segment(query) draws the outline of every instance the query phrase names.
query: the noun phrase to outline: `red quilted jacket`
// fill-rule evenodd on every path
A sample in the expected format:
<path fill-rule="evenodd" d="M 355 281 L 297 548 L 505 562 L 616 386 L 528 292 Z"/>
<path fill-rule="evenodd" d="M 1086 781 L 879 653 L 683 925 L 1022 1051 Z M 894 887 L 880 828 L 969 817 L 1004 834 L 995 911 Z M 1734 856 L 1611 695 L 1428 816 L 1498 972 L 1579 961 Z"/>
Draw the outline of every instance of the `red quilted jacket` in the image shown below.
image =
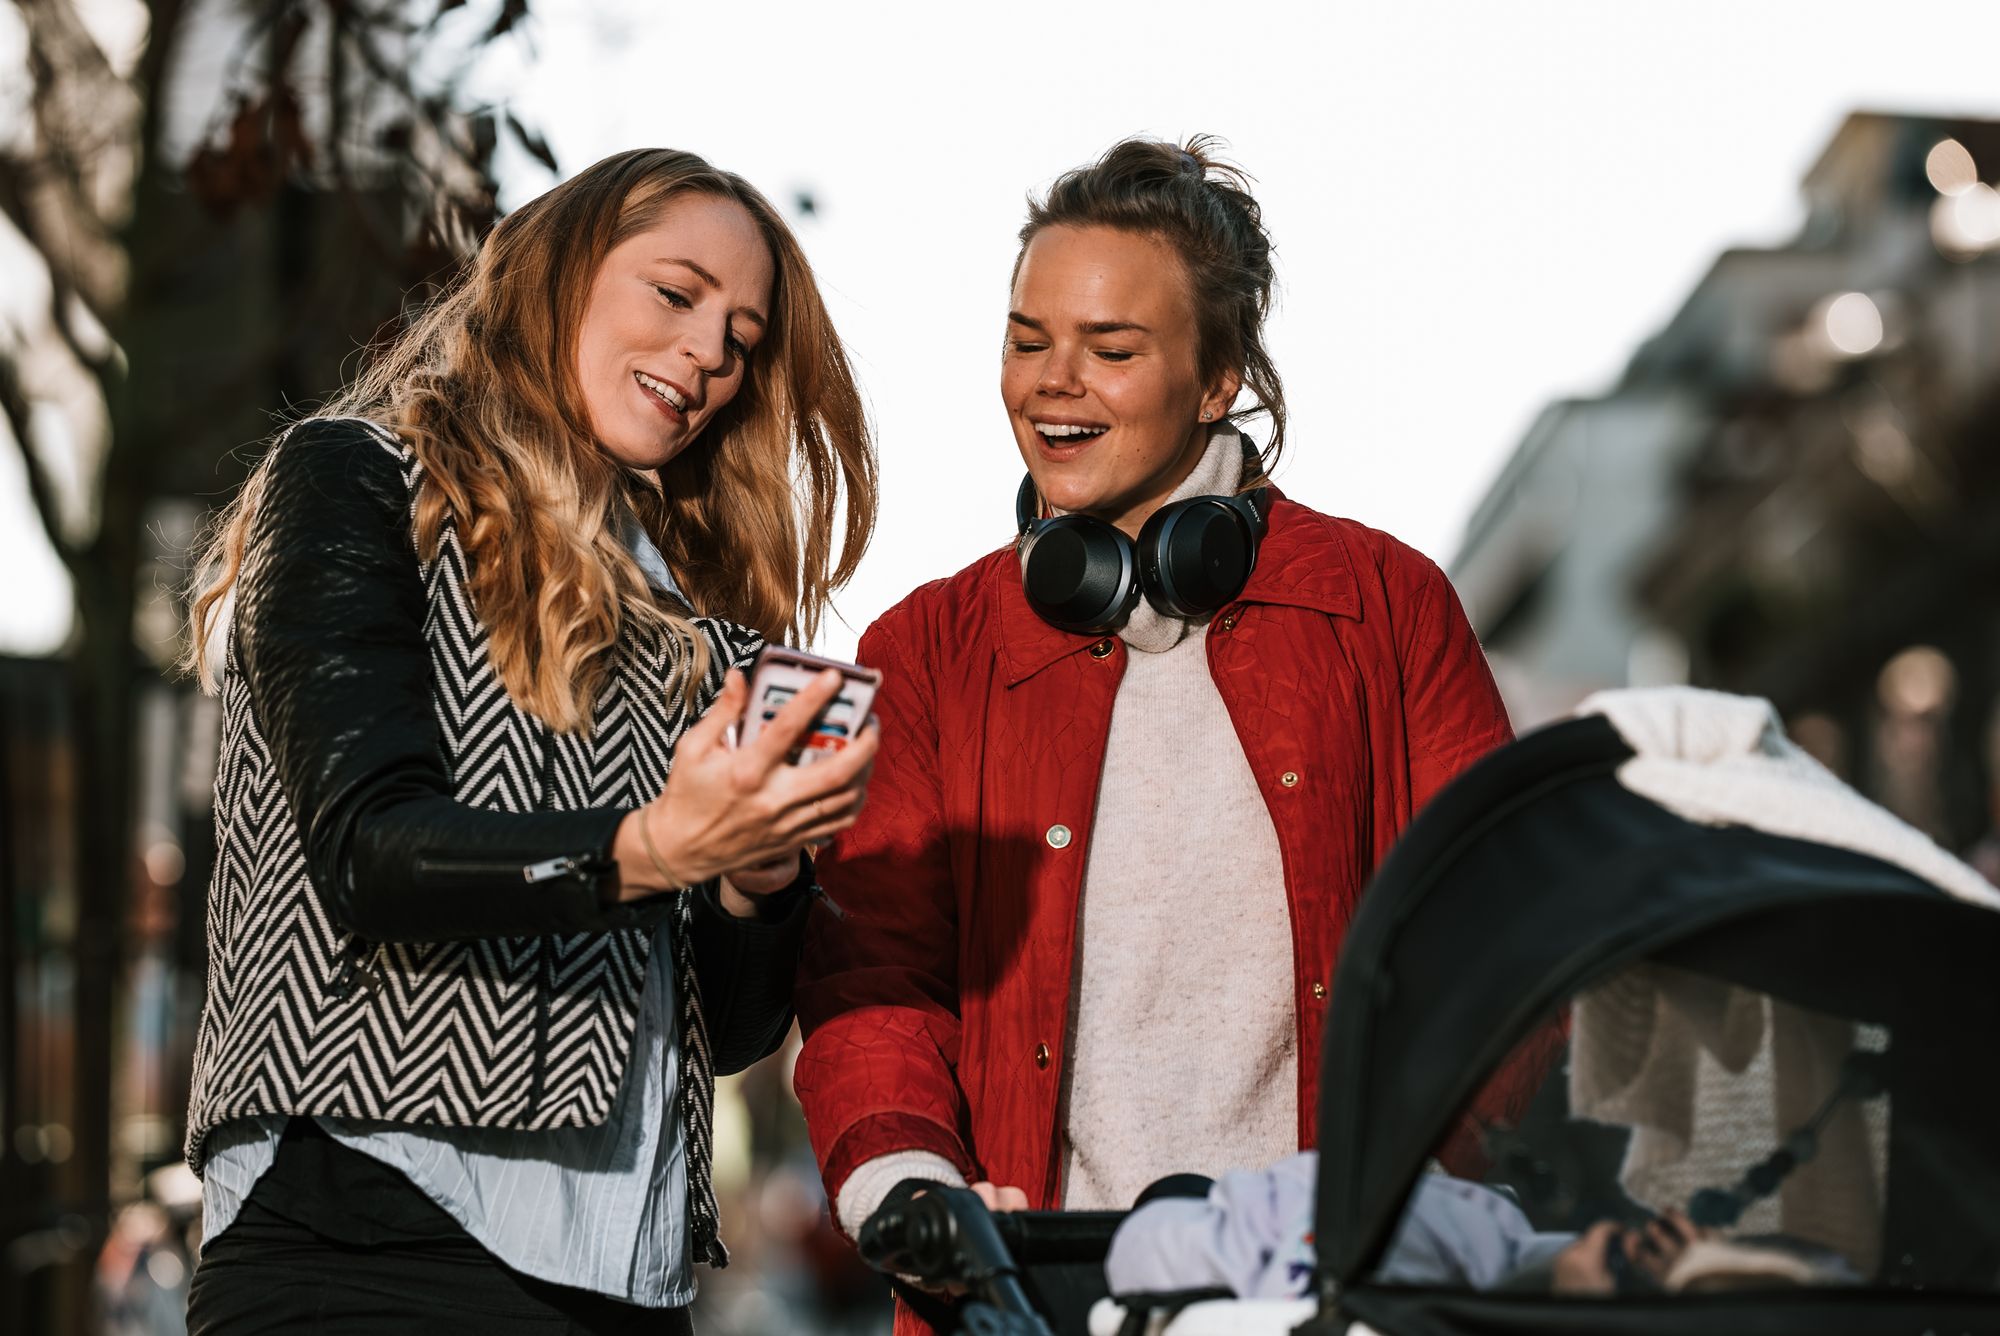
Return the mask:
<path fill-rule="evenodd" d="M 863 635 L 859 658 L 885 674 L 877 705 L 884 740 L 864 815 L 818 862 L 820 880 L 845 917 L 815 905 L 797 1000 L 805 1041 L 794 1079 L 830 1196 L 858 1164 L 891 1150 L 929 1149 L 957 1163 L 967 1177 L 1020 1186 L 1037 1209 L 1059 1200 L 1058 1107 L 1080 890 L 1109 721 L 1128 652 L 1122 642 L 1052 629 L 1026 605 L 1012 546 L 911 594 Z M 1298 1038 L 1298 1139 L 1312 1144 L 1324 1002 L 1337 951 L 1363 885 L 1417 808 L 1458 771 L 1512 734 L 1482 653 L 1447 580 L 1434 564 L 1391 536 L 1278 499 L 1249 586 L 1214 619 L 1206 644 L 1209 664 L 1277 830 L 1291 915 Z M 1511 1106 L 1525 1091 L 1494 1092 Z"/>

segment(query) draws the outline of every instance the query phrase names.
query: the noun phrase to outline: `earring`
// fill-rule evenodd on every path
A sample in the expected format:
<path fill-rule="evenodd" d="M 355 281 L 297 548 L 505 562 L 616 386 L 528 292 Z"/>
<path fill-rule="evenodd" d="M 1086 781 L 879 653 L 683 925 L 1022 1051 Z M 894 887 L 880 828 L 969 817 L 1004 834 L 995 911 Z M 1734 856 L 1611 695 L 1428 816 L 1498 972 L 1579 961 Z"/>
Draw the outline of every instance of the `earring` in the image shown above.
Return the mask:
<path fill-rule="evenodd" d="M 1210 421 L 1213 415 L 1211 412 L 1204 411 L 1201 415 L 1200 420 L 1204 422 Z"/>

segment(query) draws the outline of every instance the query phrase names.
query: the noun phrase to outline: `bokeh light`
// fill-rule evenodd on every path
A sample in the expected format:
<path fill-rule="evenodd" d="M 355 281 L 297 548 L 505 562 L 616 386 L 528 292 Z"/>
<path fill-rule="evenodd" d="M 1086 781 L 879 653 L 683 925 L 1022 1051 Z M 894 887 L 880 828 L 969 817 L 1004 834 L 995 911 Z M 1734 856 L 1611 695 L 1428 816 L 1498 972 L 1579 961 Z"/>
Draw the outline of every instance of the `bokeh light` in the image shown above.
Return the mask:
<path fill-rule="evenodd" d="M 1885 332 L 1881 310 L 1868 295 L 1860 292 L 1845 292 L 1823 303 L 1820 318 L 1826 341 L 1838 355 L 1853 358 L 1866 356 L 1880 347 Z"/>
<path fill-rule="evenodd" d="M 1983 183 L 1976 183 L 1959 194 L 1940 198 L 1934 203 L 1931 213 L 1931 229 L 1936 246 L 1949 258 L 1960 259 L 1972 258 L 2000 243 L 2000 192 Z"/>
<path fill-rule="evenodd" d="M 1947 138 L 1934 145 L 1926 159 L 1926 175 L 1933 187 L 1947 197 L 1956 196 L 1968 190 L 1978 183 L 1978 170 L 1970 152 L 1957 139 Z"/>
<path fill-rule="evenodd" d="M 1950 660 L 1941 650 L 1929 645 L 1917 645 L 1904 650 L 1891 659 L 1879 675 L 1877 686 L 1880 701 L 1890 713 L 1900 715 L 1923 715 L 1941 711 L 1950 704 L 1956 692 L 1957 674 Z"/>

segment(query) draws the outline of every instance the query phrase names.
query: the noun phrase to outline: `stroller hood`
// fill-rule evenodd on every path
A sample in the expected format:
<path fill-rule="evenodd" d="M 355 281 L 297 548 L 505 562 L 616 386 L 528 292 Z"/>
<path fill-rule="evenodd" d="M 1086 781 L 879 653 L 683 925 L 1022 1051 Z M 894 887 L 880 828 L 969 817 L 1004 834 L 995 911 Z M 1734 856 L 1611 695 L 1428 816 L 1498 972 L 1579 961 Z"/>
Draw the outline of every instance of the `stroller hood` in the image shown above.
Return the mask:
<path fill-rule="evenodd" d="M 1347 934 L 1329 1003 L 1319 1108 L 1316 1237 L 1323 1294 L 1348 1290 L 1373 1272 L 1428 1156 L 1495 1064 L 1584 985 L 1642 959 L 1666 962 L 1870 1024 L 1950 1014 L 1960 1036 L 2000 1036 L 2000 991 L 1979 985 L 2000 953 L 2000 913 L 1950 895 L 1922 876 L 1870 855 L 1736 825 L 1696 823 L 1624 786 L 1616 773 L 1636 753 L 1608 718 L 1592 716 L 1547 727 L 1473 766 L 1421 813 L 1383 864 Z M 2000 1096 L 2000 1077 L 1978 1070 L 1952 1074 L 1968 1102 Z M 1990 1066 L 1990 1043 L 1974 1041 L 1975 1067 Z"/>

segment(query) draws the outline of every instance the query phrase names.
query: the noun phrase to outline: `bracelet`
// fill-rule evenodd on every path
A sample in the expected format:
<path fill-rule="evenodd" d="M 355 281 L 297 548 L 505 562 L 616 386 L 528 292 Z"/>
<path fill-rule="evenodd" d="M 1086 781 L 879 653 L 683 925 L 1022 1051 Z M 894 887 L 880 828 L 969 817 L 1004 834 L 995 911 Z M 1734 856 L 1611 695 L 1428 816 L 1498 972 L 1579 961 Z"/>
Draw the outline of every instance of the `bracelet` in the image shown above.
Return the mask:
<path fill-rule="evenodd" d="M 658 851 L 650 830 L 650 823 L 647 817 L 647 808 L 643 807 L 638 810 L 640 839 L 643 847 L 655 870 L 667 884 L 664 889 L 670 891 L 687 890 L 692 884 L 679 878 L 670 870 Z"/>

